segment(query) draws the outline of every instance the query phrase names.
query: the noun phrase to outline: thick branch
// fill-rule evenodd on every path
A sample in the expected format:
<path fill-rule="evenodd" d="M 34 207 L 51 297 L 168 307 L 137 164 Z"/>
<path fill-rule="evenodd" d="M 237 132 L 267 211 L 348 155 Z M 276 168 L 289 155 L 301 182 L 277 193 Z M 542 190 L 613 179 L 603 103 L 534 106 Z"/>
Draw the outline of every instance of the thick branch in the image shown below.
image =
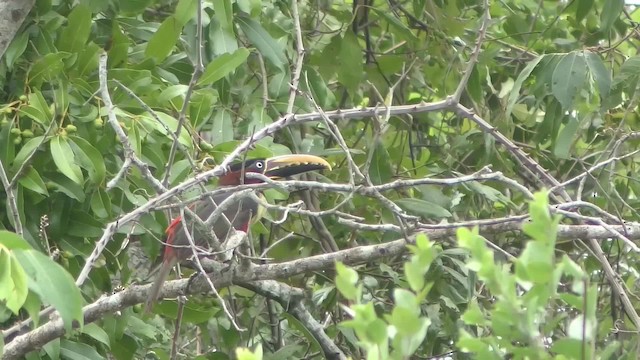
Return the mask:
<path fill-rule="evenodd" d="M 0 59 L 1 59 L 20 27 L 34 5 L 36 0 L 4 0 L 0 2 Z"/>

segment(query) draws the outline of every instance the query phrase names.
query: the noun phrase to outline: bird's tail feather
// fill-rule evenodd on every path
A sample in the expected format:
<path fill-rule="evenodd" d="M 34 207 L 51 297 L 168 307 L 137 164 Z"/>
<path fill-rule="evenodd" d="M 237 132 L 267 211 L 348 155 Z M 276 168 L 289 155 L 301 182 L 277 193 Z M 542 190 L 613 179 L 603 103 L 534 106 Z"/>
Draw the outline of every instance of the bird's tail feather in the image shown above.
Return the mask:
<path fill-rule="evenodd" d="M 161 289 L 172 268 L 173 268 L 176 263 L 176 257 L 171 257 L 164 260 L 158 272 L 152 285 L 149 289 L 147 299 L 145 305 L 145 313 L 148 313 L 152 310 L 153 306 L 157 300 Z"/>

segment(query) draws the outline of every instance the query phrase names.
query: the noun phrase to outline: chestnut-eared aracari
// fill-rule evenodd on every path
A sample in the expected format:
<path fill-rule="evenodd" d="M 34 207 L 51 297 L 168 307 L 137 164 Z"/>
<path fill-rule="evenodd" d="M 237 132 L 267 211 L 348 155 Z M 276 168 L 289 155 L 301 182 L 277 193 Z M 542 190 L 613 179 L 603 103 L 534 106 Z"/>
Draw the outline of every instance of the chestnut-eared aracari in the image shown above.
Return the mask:
<path fill-rule="evenodd" d="M 227 172 L 219 178 L 218 186 L 233 186 L 243 184 L 250 184 L 263 183 L 261 179 L 245 177 L 245 173 L 260 173 L 274 180 L 282 179 L 294 175 L 314 170 L 331 169 L 330 163 L 320 157 L 309 155 L 296 154 L 280 156 L 264 159 L 253 159 L 231 165 Z M 208 249 L 207 235 L 201 233 L 194 226 L 179 216 L 172 220 L 165 232 L 166 236 L 162 264 L 153 284 L 149 290 L 145 308 L 146 312 L 150 311 L 159 294 L 161 288 L 171 269 L 179 262 L 189 259 L 193 254 L 189 239 L 186 234 L 187 230 L 196 246 Z M 230 224 L 234 229 L 246 232 L 251 224 L 259 219 L 261 213 L 259 204 L 253 199 L 249 197 L 244 197 L 236 201 L 221 212 L 225 215 L 213 220 L 212 226 L 215 234 L 219 241 L 223 242 L 231 233 Z M 201 220 L 205 221 L 224 200 L 231 196 L 233 192 L 225 192 L 205 198 L 194 203 L 190 207 Z M 183 227 L 186 221 L 189 228 Z"/>

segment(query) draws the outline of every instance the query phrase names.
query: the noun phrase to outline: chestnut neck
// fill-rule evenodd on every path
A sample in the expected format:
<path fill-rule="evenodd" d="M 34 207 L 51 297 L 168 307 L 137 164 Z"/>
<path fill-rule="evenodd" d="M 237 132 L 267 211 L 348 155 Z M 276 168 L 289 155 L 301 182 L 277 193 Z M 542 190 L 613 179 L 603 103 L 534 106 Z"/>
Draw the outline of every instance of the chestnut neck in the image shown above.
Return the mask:
<path fill-rule="evenodd" d="M 233 186 L 243 184 L 259 184 L 264 182 L 260 179 L 254 178 L 250 178 L 244 177 L 244 181 L 245 182 L 241 181 L 241 176 L 240 172 L 231 172 L 219 178 L 218 186 Z"/>

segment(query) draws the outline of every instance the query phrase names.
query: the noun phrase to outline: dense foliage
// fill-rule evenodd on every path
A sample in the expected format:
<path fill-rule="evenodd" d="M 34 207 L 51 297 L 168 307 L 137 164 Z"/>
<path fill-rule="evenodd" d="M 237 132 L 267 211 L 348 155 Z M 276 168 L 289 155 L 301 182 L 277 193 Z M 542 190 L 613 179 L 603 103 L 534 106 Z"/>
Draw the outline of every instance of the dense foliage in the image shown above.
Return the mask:
<path fill-rule="evenodd" d="M 635 161 L 639 68 L 637 25 L 640 13 L 620 0 L 532 1 L 427 0 L 289 1 L 223 0 L 37 0 L 0 60 L 0 185 L 0 306 L 4 357 L 92 359 L 177 358 L 219 359 L 330 358 L 342 359 L 475 358 L 635 359 L 639 350 L 638 240 L 640 232 Z M 161 251 L 163 233 L 170 219 L 203 191 L 215 188 L 216 179 L 232 160 L 303 152 L 321 156 L 333 163 L 333 171 L 308 175 L 265 191 L 271 207 L 263 220 L 252 227 L 248 243 L 230 261 L 210 263 L 216 296 L 202 277 L 167 283 L 166 299 L 145 315 L 142 310 L 150 270 Z M 50 305 L 58 311 L 56 317 L 37 313 Z M 184 278 L 198 271 L 182 268 Z"/>

